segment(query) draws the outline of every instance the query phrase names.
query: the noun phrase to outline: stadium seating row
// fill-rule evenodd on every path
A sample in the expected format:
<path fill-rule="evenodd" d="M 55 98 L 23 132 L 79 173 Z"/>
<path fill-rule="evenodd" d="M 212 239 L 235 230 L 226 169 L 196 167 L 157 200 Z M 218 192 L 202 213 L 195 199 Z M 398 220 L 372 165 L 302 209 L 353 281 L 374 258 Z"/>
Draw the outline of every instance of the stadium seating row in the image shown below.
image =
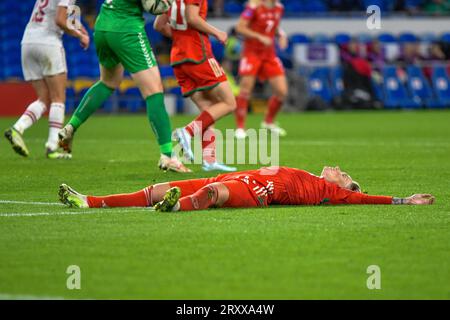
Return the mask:
<path fill-rule="evenodd" d="M 450 79 L 446 69 L 441 65 L 433 67 L 431 81 L 426 78 L 421 68 L 417 66 L 411 65 L 406 68 L 406 77 L 404 81 L 398 76 L 398 70 L 396 66 L 385 66 L 382 71 L 382 75 L 384 80 L 382 83 L 373 82 L 374 90 L 379 100 L 384 104 L 385 108 L 439 108 L 450 107 Z M 343 90 L 342 67 L 335 68 L 316 68 L 309 71 L 307 76 L 309 92 L 313 95 L 318 96 L 330 104 L 333 98 L 342 94 Z"/>

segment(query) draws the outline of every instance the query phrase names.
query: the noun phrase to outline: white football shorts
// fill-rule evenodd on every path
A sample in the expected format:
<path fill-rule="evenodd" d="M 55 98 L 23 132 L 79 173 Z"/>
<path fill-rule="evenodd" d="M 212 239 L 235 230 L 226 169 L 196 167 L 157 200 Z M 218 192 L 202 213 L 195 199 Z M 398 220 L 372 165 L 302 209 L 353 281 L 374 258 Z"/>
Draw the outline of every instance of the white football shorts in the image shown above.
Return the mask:
<path fill-rule="evenodd" d="M 47 76 L 51 76 L 67 72 L 67 67 L 64 47 L 55 45 L 35 44 L 29 43 L 31 44 L 22 44 L 21 51 L 21 59 L 23 74 L 26 81 L 39 80 Z"/>

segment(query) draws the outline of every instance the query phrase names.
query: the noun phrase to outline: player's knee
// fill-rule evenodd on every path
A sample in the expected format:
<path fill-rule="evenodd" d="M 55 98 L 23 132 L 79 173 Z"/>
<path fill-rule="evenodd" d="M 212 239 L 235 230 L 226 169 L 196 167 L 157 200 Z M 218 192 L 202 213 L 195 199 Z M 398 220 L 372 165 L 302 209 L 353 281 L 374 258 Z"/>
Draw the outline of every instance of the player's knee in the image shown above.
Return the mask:
<path fill-rule="evenodd" d="M 275 90 L 274 95 L 281 101 L 282 101 L 286 100 L 288 93 L 287 88 L 282 88 Z"/>
<path fill-rule="evenodd" d="M 237 106 L 236 100 L 233 95 L 233 98 L 228 101 L 229 111 L 232 112 L 236 110 Z"/>
<path fill-rule="evenodd" d="M 102 77 L 100 80 L 104 85 L 112 89 L 117 89 L 120 85 L 122 81 L 122 77 L 120 77 L 116 76 L 118 77 L 106 78 Z"/>

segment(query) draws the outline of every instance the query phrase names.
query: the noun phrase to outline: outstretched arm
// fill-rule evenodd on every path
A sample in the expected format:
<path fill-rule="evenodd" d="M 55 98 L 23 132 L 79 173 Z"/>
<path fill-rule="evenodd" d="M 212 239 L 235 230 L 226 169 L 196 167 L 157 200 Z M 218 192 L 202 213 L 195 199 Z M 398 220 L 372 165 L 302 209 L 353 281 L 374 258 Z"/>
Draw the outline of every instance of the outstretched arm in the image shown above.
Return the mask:
<path fill-rule="evenodd" d="M 433 195 L 427 194 L 416 194 L 409 197 L 403 198 L 394 197 L 390 196 L 375 196 L 351 191 L 340 187 L 330 199 L 329 204 L 366 204 L 407 205 L 426 205 L 433 204 L 435 199 Z"/>

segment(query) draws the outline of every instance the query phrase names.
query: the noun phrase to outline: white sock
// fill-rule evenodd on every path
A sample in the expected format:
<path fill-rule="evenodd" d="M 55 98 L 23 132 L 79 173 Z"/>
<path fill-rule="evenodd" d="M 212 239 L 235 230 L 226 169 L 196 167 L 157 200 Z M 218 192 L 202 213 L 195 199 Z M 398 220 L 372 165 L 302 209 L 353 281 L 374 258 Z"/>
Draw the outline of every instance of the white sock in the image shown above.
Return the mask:
<path fill-rule="evenodd" d="M 13 128 L 22 134 L 27 129 L 33 125 L 36 121 L 40 119 L 40 118 L 46 110 L 46 107 L 44 103 L 38 100 L 36 100 L 28 106 L 26 110 L 16 123 L 14 124 Z"/>
<path fill-rule="evenodd" d="M 46 147 L 52 150 L 56 150 L 58 146 L 58 133 L 63 126 L 65 111 L 65 105 L 61 103 L 52 103 L 50 107 L 49 116 L 49 133 L 48 140 L 46 144 Z"/>

